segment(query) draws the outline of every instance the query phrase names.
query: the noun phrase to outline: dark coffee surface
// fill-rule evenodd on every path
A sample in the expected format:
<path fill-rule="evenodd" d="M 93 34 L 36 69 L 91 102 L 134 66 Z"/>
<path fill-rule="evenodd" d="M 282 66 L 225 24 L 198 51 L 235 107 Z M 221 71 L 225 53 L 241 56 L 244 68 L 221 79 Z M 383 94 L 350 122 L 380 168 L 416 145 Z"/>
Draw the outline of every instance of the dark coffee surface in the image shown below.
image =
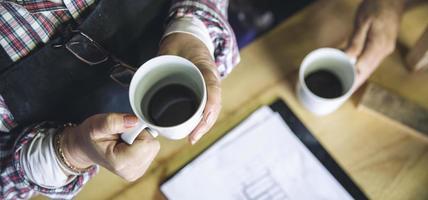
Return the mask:
<path fill-rule="evenodd" d="M 148 114 L 153 124 L 160 126 L 172 126 L 177 125 L 184 122 L 192 116 L 196 111 L 199 105 L 198 97 L 196 95 L 191 89 L 183 85 L 177 84 L 171 84 L 163 87 L 154 93 L 153 97 L 149 100 L 148 109 Z"/>
<path fill-rule="evenodd" d="M 314 72 L 313 72 L 306 76 L 305 78 L 305 82 L 310 91 L 317 95 L 318 96 L 325 98 L 335 98 L 341 96 L 343 93 L 343 87 L 341 82 L 339 78 L 334 74 L 326 70 L 319 70 Z"/>

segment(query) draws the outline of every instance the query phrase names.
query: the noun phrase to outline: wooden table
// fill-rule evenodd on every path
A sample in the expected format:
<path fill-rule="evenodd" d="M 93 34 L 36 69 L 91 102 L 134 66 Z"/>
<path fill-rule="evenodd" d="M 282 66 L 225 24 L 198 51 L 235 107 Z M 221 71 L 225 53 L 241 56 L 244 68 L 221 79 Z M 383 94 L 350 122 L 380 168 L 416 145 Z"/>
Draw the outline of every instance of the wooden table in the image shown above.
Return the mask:
<path fill-rule="evenodd" d="M 235 125 L 258 107 L 269 103 L 278 98 L 283 99 L 329 152 L 370 198 L 375 199 L 428 199 L 428 145 L 410 135 L 408 130 L 376 116 L 357 109 L 356 105 L 361 95 L 361 89 L 336 112 L 325 117 L 316 117 L 302 108 L 295 96 L 294 87 L 298 66 L 305 55 L 313 49 L 326 46 L 342 47 L 351 30 L 354 12 L 359 1 L 347 0 L 333 1 L 319 0 L 285 21 L 273 30 L 242 50 L 242 61 L 229 77 L 223 81 L 223 110 L 217 123 L 210 133 L 194 146 L 189 145 L 186 141 L 169 141 L 161 139 L 161 152 L 147 173 L 136 182 L 129 184 L 104 169 L 89 183 L 77 197 L 77 199 L 161 199 L 158 184 Z M 399 38 L 400 50 L 395 52 L 385 60 L 370 80 L 428 108 L 428 73 L 410 74 L 403 65 L 402 51 L 412 45 L 422 33 L 428 22 L 428 4 L 405 14 Z"/>

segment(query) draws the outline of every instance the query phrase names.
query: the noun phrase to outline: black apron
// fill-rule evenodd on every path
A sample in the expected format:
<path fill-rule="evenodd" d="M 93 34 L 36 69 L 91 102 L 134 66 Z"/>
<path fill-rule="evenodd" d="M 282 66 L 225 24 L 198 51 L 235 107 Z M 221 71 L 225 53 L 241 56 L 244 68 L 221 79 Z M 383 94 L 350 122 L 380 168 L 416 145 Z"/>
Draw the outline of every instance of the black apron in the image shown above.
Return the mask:
<path fill-rule="evenodd" d="M 63 43 L 64 37 L 62 33 L 42 47 L 33 51 L 27 56 L 7 68 L 3 67 L 0 71 L 0 92 L 17 123 L 23 125 L 44 121 L 58 121 L 79 122 L 95 113 L 116 112 L 131 112 L 128 97 L 128 89 L 112 81 L 109 76 L 111 67 L 109 63 L 104 63 L 93 66 L 88 65 L 77 58 L 63 47 L 55 48 L 56 44 Z M 158 50 L 158 45 L 163 33 L 163 23 L 168 11 L 169 1 L 153 0 L 101 0 L 83 19 L 78 29 L 89 36 L 97 42 L 105 49 L 126 63 L 138 67 L 147 60 L 155 56 Z"/>

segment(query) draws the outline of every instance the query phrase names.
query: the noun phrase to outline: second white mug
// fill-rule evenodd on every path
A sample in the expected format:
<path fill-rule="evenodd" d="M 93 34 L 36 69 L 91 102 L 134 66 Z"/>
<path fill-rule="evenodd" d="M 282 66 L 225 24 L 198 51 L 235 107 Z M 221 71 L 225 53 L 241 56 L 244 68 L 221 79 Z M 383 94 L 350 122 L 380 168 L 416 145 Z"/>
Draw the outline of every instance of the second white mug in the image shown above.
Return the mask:
<path fill-rule="evenodd" d="M 351 96 L 354 91 L 354 86 L 356 78 L 355 59 L 352 59 L 339 49 L 329 48 L 320 48 L 309 53 L 304 59 L 300 67 L 297 88 L 297 96 L 302 105 L 308 110 L 313 113 L 320 116 L 328 114 L 336 110 Z M 316 94 L 310 90 L 305 80 L 308 75 L 321 70 L 326 71 L 334 75 L 340 82 L 342 89 L 341 94 L 332 98 L 326 98 Z"/>

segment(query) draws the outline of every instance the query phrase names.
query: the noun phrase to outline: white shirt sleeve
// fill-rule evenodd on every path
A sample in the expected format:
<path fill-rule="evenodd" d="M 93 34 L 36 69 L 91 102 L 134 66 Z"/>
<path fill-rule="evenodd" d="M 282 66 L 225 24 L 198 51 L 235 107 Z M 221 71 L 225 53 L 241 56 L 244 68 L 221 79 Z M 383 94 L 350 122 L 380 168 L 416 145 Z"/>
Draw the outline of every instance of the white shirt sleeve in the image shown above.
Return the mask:
<path fill-rule="evenodd" d="M 63 3 L 62 0 L 48 0 L 54 3 Z"/>
<path fill-rule="evenodd" d="M 181 17 L 173 20 L 168 25 L 164 34 L 163 37 L 164 38 L 169 35 L 175 33 L 183 33 L 192 35 L 202 41 L 208 49 L 212 57 L 214 58 L 214 45 L 209 34 L 208 30 L 203 22 L 197 18 L 191 17 Z"/>
<path fill-rule="evenodd" d="M 32 182 L 40 186 L 47 188 L 56 188 L 61 187 L 71 182 L 75 177 L 65 171 L 64 168 L 57 158 L 53 144 L 53 139 L 57 129 L 49 129 L 45 132 L 43 132 L 36 135 L 29 144 L 25 145 L 21 152 L 21 158 L 20 162 L 28 179 Z"/>

